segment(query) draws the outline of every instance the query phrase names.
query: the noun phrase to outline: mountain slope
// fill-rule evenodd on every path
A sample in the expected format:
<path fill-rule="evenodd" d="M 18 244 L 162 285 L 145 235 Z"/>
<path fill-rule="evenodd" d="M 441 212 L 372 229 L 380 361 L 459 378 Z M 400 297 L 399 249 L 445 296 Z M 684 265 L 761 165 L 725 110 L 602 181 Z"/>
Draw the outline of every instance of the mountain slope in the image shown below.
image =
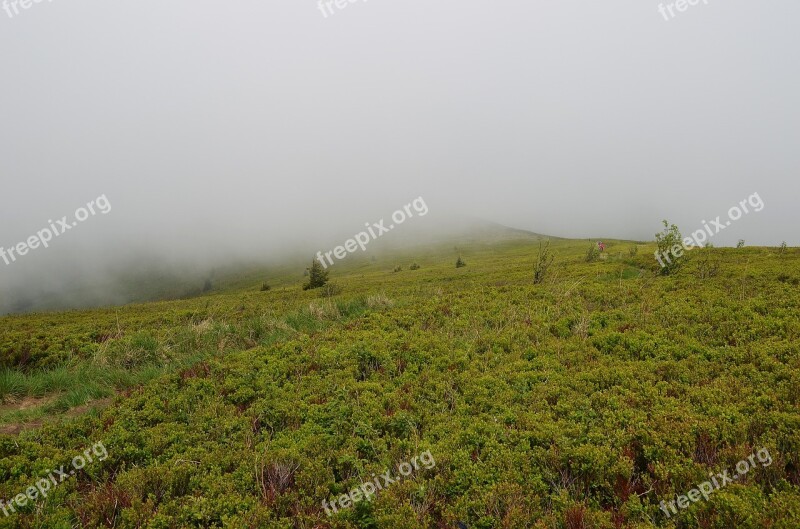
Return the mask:
<path fill-rule="evenodd" d="M 153 369 L 152 377 L 126 383 L 123 393 L 105 411 L 43 426 L 0 441 L 0 497 L 10 498 L 36 480 L 40 472 L 65 462 L 94 443 L 102 441 L 109 455 L 58 486 L 57 493 L 0 521 L 1 527 L 82 525 L 88 527 L 388 527 L 410 528 L 466 527 L 676 527 L 795 527 L 800 521 L 800 486 L 797 429 L 800 424 L 800 357 L 796 345 L 800 329 L 800 252 L 781 254 L 770 249 L 706 250 L 675 277 L 653 276 L 650 245 L 630 256 L 630 243 L 608 241 L 607 260 L 585 263 L 587 241 L 555 241 L 556 262 L 542 285 L 530 281 L 539 241 L 529 238 L 469 245 L 443 243 L 437 252 L 411 249 L 337 263 L 330 274 L 343 293 L 328 299 L 300 288 L 300 274 L 270 277 L 194 299 L 63 314 L 20 316 L 1 319 L 5 346 L 29 339 L 28 377 L 41 376 L 40 366 L 56 366 L 65 372 L 101 366 L 119 375 Z M 772 462 L 767 466 L 754 456 L 755 466 L 745 477 L 669 518 L 658 506 L 764 448 Z M 428 452 L 436 465 L 422 467 L 380 491 L 374 499 L 326 516 L 326 505 L 364 483 Z M 700 256 L 719 260 L 717 276 L 698 280 Z M 275 284 L 269 292 L 258 291 L 262 280 Z M 468 264 L 464 269 L 453 266 L 459 253 Z M 62 336 L 64 353 L 57 353 L 56 336 Z"/>

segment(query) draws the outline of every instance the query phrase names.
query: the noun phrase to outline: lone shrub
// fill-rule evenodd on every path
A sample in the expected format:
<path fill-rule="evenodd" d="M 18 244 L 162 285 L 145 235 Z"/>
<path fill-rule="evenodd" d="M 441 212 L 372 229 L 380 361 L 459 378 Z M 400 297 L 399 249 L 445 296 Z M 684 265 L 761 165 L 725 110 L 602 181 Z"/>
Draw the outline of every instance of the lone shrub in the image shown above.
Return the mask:
<path fill-rule="evenodd" d="M 456 268 L 459 268 L 467 266 L 465 261 L 459 256 L 456 263 Z"/>
<path fill-rule="evenodd" d="M 322 287 L 328 282 L 328 271 L 323 268 L 320 262 L 316 260 L 312 260 L 312 266 L 307 269 L 309 280 L 303 287 L 303 290 L 308 290 Z"/>
<path fill-rule="evenodd" d="M 589 248 L 585 259 L 587 263 L 588 262 L 594 262 L 598 260 L 600 256 L 600 252 L 596 244 L 592 243 Z"/>
<path fill-rule="evenodd" d="M 410 267 L 410 270 L 417 270 L 421 268 L 417 263 L 413 263 Z"/>
<path fill-rule="evenodd" d="M 393 270 L 393 272 L 397 273 L 402 271 L 402 267 L 401 265 L 397 265 Z"/>
<path fill-rule="evenodd" d="M 779 254 L 785 254 L 787 250 L 787 244 L 784 240 L 780 245 L 779 250 Z"/>
<path fill-rule="evenodd" d="M 263 283 L 260 290 L 261 292 L 265 292 L 271 290 L 271 286 L 266 283 Z"/>
<path fill-rule="evenodd" d="M 736 248 L 739 249 L 744 247 L 745 245 L 745 241 L 744 239 L 740 239 L 737 244 Z"/>
<path fill-rule="evenodd" d="M 534 265 L 534 284 L 539 284 L 543 282 L 548 271 L 554 260 L 554 256 L 550 250 L 550 241 L 548 240 L 544 247 L 540 241 L 539 246 L 539 251 L 536 263 Z"/>
<path fill-rule="evenodd" d="M 663 275 L 668 275 L 680 268 L 685 262 L 686 256 L 683 252 L 682 240 L 683 239 L 679 229 L 675 224 L 670 225 L 667 220 L 663 220 L 664 227 L 664 231 L 655 235 L 658 250 L 656 256 L 661 266 L 660 273 Z"/>
<path fill-rule="evenodd" d="M 702 250 L 702 256 L 698 263 L 698 269 L 697 274 L 699 279 L 705 279 L 717 276 L 720 266 L 720 260 L 710 255 L 707 250 Z"/>

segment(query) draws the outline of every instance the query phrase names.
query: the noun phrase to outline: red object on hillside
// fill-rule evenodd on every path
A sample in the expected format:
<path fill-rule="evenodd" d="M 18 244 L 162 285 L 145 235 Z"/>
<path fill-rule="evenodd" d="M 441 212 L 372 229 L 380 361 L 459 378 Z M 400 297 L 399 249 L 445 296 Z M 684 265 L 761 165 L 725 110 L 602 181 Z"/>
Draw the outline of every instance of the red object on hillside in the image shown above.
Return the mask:
<path fill-rule="evenodd" d="M 603 242 L 599 240 L 597 244 L 600 252 L 604 252 L 605 248 L 605 246 Z"/>

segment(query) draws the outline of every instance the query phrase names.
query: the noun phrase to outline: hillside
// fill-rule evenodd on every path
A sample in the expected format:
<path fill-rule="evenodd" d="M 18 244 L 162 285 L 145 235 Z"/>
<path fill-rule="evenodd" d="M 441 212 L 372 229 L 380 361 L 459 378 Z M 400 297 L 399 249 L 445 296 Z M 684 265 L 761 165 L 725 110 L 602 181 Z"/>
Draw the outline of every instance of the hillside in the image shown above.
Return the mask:
<path fill-rule="evenodd" d="M 693 250 L 689 264 L 672 277 L 655 276 L 654 245 L 608 240 L 604 260 L 585 262 L 589 241 L 552 239 L 556 260 L 542 285 L 531 281 L 541 235 L 488 229 L 486 233 L 408 248 L 377 248 L 331 266 L 331 280 L 342 292 L 328 297 L 302 289 L 302 269 L 292 265 L 219 276 L 211 292 L 194 298 L 88 310 L 0 317 L 0 499 L 10 500 L 77 455 L 101 444 L 108 453 L 0 520 L 0 527 L 232 528 L 637 528 L 797 528 L 800 518 L 800 251 L 763 248 Z M 675 514 L 662 506 L 750 457 L 750 470 Z M 368 482 L 384 485 L 371 500 L 348 505 L 342 495 Z M 413 470 L 393 483 L 379 479 L 388 470 L 397 478 L 404 468 Z M 719 264 L 710 278 L 708 262 Z M 454 267 L 460 255 L 468 266 Z"/>

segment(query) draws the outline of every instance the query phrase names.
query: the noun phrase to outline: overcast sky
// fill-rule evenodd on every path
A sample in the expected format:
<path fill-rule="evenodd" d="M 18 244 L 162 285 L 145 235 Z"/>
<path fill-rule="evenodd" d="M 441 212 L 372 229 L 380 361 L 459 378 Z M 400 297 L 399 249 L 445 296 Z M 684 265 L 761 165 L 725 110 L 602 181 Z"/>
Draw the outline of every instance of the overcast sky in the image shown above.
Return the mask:
<path fill-rule="evenodd" d="M 172 260 L 186 253 L 267 252 L 286 243 L 323 239 L 334 232 L 352 233 L 421 195 L 433 213 L 471 216 L 558 236 L 651 239 L 665 217 L 690 232 L 757 191 L 766 207 L 740 219 L 713 242 L 799 245 L 800 137 L 800 4 L 795 0 L 707 0 L 665 21 L 655 0 L 513 0 L 359 0 L 324 16 L 316 0 L 153 1 L 45 0 L 12 16 L 0 10 L 0 180 L 0 245 L 10 247 L 104 193 L 113 211 L 91 218 L 45 250 L 39 249 L 13 265 L 20 269 L 53 259 L 68 246 L 83 250 L 68 266 L 88 266 L 120 255 L 114 248 L 148 248 Z M 10 268 L 0 261 L 0 286 L 11 281 Z"/>

